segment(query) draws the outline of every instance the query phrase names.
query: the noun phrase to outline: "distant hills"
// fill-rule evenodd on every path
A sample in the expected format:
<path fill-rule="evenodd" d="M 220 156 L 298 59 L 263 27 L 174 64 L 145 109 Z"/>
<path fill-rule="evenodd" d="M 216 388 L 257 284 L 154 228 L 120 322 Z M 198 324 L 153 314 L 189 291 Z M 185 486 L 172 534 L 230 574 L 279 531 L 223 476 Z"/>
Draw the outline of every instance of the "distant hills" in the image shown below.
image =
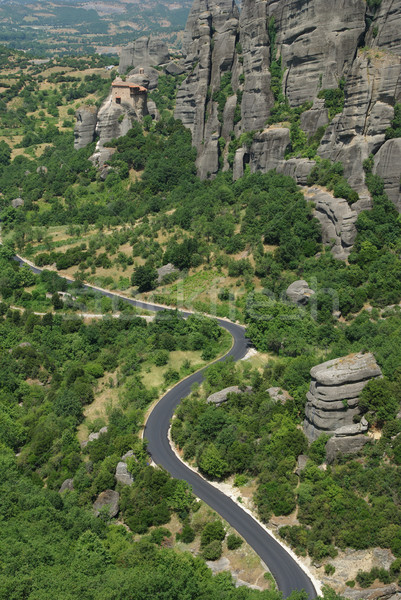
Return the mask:
<path fill-rule="evenodd" d="M 118 0 L 113 1 L 91 0 L 84 2 L 76 0 L 60 1 L 1 0 L 0 5 L 0 42 L 17 49 L 34 52 L 39 55 L 55 55 L 92 53 L 96 52 L 116 54 L 121 46 L 140 36 L 153 34 L 165 40 L 174 48 L 180 49 L 181 43 L 179 31 L 184 28 L 191 4 L 191 0 L 150 0 L 143 2 L 136 0 L 125 2 Z"/>

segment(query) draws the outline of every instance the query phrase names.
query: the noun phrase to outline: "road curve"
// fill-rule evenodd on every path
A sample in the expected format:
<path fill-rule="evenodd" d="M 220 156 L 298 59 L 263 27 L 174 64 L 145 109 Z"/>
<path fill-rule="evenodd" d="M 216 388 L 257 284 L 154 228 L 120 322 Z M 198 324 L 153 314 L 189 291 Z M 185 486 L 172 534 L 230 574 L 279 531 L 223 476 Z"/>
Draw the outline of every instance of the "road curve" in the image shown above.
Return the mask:
<path fill-rule="evenodd" d="M 145 427 L 144 436 L 148 441 L 148 450 L 154 462 L 167 470 L 173 477 L 187 481 L 192 486 L 194 494 L 203 500 L 234 528 L 248 543 L 268 566 L 285 598 L 290 595 L 292 591 L 305 589 L 311 600 L 318 595 L 310 578 L 294 559 L 255 519 L 229 498 L 190 469 L 178 459 L 171 447 L 168 438 L 170 423 L 175 409 L 182 399 L 189 395 L 193 384 L 202 382 L 206 367 L 181 381 L 162 397 L 152 410 Z M 233 345 L 230 351 L 216 362 L 232 357 L 236 361 L 244 357 L 251 345 L 245 334 L 244 327 L 223 319 L 217 319 L 219 325 L 228 331 L 233 337 Z M 166 309 L 157 305 L 128 298 L 84 284 L 85 289 L 94 289 L 104 296 L 121 299 L 138 308 L 155 312 Z M 33 266 L 20 257 L 14 257 L 20 264 L 28 266 L 37 274 L 43 270 Z M 191 312 L 179 311 L 184 316 L 189 316 Z"/>

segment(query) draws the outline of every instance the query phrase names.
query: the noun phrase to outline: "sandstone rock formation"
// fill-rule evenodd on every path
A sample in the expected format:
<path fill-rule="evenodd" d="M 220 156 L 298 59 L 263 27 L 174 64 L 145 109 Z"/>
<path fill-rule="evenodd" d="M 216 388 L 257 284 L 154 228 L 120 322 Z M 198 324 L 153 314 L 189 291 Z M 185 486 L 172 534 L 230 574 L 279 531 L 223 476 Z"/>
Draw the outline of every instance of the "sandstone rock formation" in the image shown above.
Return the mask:
<path fill-rule="evenodd" d="M 305 194 L 307 199 L 312 201 L 315 205 L 314 214 L 319 221 L 322 227 L 322 242 L 330 247 L 331 251 L 335 258 L 342 259 L 347 258 L 351 250 L 357 234 L 355 223 L 357 219 L 358 213 L 350 206 L 346 200 L 339 198 L 335 198 L 331 193 L 316 187 L 306 189 Z"/>
<path fill-rule="evenodd" d="M 372 353 L 361 354 L 352 354 L 342 358 L 331 360 L 311 368 L 311 375 L 312 379 L 305 409 L 304 431 L 309 440 L 313 441 L 323 433 L 345 438 L 360 434 L 367 430 L 367 422 L 363 419 L 358 423 L 354 423 L 354 417 L 359 417 L 360 411 L 358 404 L 361 391 L 370 380 L 381 376 L 381 371 Z"/>
<path fill-rule="evenodd" d="M 207 399 L 207 403 L 214 404 L 218 406 L 222 404 L 228 400 L 228 395 L 231 393 L 239 394 L 246 393 L 252 393 L 252 388 L 248 385 L 244 390 L 237 386 L 231 386 L 220 391 L 210 395 Z"/>
<path fill-rule="evenodd" d="M 113 490 L 105 490 L 99 494 L 93 505 L 93 508 L 95 516 L 99 516 L 100 513 L 104 507 L 107 507 L 110 518 L 114 517 L 118 514 L 119 510 L 119 493 Z"/>
<path fill-rule="evenodd" d="M 101 168 L 113 154 L 116 149 L 106 147 L 105 144 L 113 139 L 126 135 L 131 128 L 134 121 L 142 121 L 143 117 L 148 114 L 147 99 L 145 95 L 140 103 L 131 104 L 127 103 L 116 104 L 111 94 L 99 109 L 97 116 L 96 129 L 96 133 L 98 140 L 95 151 L 91 158 L 92 162 Z M 131 81 L 128 78 L 127 82 Z"/>
<path fill-rule="evenodd" d="M 188 19 L 184 43 L 187 51 L 186 66 L 191 71 L 178 91 L 175 117 L 182 120 L 183 124 L 190 129 L 194 145 L 198 148 L 198 168 L 201 176 L 205 177 L 215 174 L 218 168 L 218 141 L 221 131 L 217 103 L 212 96 L 220 90 L 222 75 L 233 72 L 235 48 L 237 38 L 239 12 L 233 0 L 195 0 Z"/>
<path fill-rule="evenodd" d="M 170 58 L 169 52 L 167 46 L 163 41 L 149 37 L 142 36 L 121 50 L 119 68 L 119 73 L 123 75 L 130 69 L 135 67 L 146 68 L 144 67 L 158 66 L 169 62 Z"/>
<path fill-rule="evenodd" d="M 354 222 L 360 211 L 371 207 L 370 196 L 366 187 L 363 160 L 375 154 L 375 172 L 385 179 L 385 189 L 396 206 L 401 211 L 401 197 L 399 185 L 401 171 L 400 140 L 386 141 L 385 133 L 394 118 L 394 105 L 401 101 L 401 3 L 390 0 L 383 0 L 375 12 L 365 0 L 308 0 L 242 0 L 240 15 L 232 0 L 194 0 L 184 36 L 185 66 L 189 74 L 178 91 L 175 115 L 191 130 L 194 145 L 198 151 L 198 173 L 203 178 L 215 176 L 221 164 L 228 170 L 227 153 L 221 138 L 228 144 L 232 136 L 239 138 L 242 133 L 254 132 L 253 141 L 237 149 L 233 164 L 233 176 L 235 180 L 243 175 L 245 166 L 249 162 L 251 172 L 265 172 L 272 169 L 292 177 L 301 185 L 305 185 L 314 161 L 298 157 L 285 160 L 285 151 L 289 143 L 289 131 L 279 125 L 265 127 L 276 100 L 271 89 L 274 82 L 277 97 L 277 81 L 272 80 L 272 61 L 280 60 L 283 71 L 282 92 L 291 107 L 298 107 L 307 101 L 312 105 L 301 114 L 300 125 L 309 137 L 326 127 L 318 151 L 320 157 L 343 163 L 345 177 L 360 196 L 360 201 L 349 207 L 340 199 L 334 199 L 319 193 L 316 214 L 322 225 L 324 243 L 332 245 L 333 254 L 340 259 L 347 259 L 355 237 Z M 344 109 L 336 115 L 329 113 L 324 99 L 318 97 L 321 90 L 339 89 L 340 82 L 345 86 Z"/>
<path fill-rule="evenodd" d="M 286 293 L 287 297 L 293 302 L 299 305 L 305 305 L 310 301 L 311 296 L 315 294 L 314 290 L 310 289 L 308 283 L 304 280 L 298 280 L 294 282 L 287 288 Z"/>
<path fill-rule="evenodd" d="M 136 67 L 130 71 L 127 77 L 127 81 L 143 86 L 150 91 L 157 88 L 160 72 L 156 69 L 152 67 L 148 66 L 146 67 Z"/>
<path fill-rule="evenodd" d="M 75 114 L 76 120 L 76 124 L 74 132 L 74 148 L 78 150 L 85 147 L 94 141 L 97 121 L 97 107 L 84 105 L 77 110 Z"/>
<path fill-rule="evenodd" d="M 375 157 L 374 173 L 380 176 L 384 182 L 385 191 L 390 199 L 395 205 L 398 211 L 401 212 L 401 183 L 400 179 L 401 157 L 401 138 L 386 141 Z"/>

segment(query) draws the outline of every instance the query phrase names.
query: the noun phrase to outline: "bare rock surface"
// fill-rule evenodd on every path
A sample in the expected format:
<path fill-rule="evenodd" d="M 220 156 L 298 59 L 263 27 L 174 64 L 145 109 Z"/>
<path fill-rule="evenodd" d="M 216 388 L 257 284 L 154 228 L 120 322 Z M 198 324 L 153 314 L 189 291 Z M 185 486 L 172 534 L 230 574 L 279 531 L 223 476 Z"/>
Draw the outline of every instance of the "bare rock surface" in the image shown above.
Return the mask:
<path fill-rule="evenodd" d="M 310 289 L 308 283 L 304 280 L 298 280 L 294 282 L 287 288 L 286 293 L 287 297 L 293 302 L 300 305 L 305 305 L 310 301 L 311 296 L 315 294 L 314 290 Z"/>
<path fill-rule="evenodd" d="M 137 67 L 133 69 L 129 72 L 127 76 L 126 81 L 142 86 L 151 91 L 157 88 L 160 72 L 156 69 L 152 67 L 148 66 L 143 68 L 141 67 Z"/>
<path fill-rule="evenodd" d="M 241 394 L 244 393 L 251 393 L 253 389 L 249 386 L 245 386 L 247 387 L 243 390 L 238 386 L 230 386 L 220 391 L 210 395 L 207 399 L 207 403 L 214 404 L 218 406 L 228 400 L 228 395 L 231 393 Z"/>
<path fill-rule="evenodd" d="M 270 396 L 270 397 L 273 401 L 278 403 L 285 404 L 287 401 L 292 399 L 292 397 L 289 393 L 289 392 L 279 387 L 271 387 L 266 390 L 266 391 Z"/>
<path fill-rule="evenodd" d="M 74 133 L 74 148 L 78 150 L 85 147 L 94 141 L 97 121 L 97 107 L 93 106 L 87 106 L 83 105 L 75 112 L 76 122 Z"/>
<path fill-rule="evenodd" d="M 364 435 L 355 435 L 343 438 L 339 437 L 336 435 L 331 438 L 328 441 L 325 448 L 326 452 L 326 457 L 328 464 L 332 464 L 336 459 L 340 455 L 356 454 L 369 442 L 369 438 Z"/>
<path fill-rule="evenodd" d="M 171 263 L 169 263 L 157 269 L 157 272 L 158 276 L 157 281 L 158 283 L 162 283 L 163 279 L 165 276 L 173 273 L 177 273 L 179 270 Z"/>
<path fill-rule="evenodd" d="M 399 212 L 401 212 L 401 184 L 400 180 L 401 168 L 401 138 L 387 140 L 375 157 L 374 173 L 380 176 L 384 182 L 385 191 L 389 198 L 394 204 Z"/>
<path fill-rule="evenodd" d="M 98 439 L 102 435 L 108 432 L 108 427 L 106 426 L 101 428 L 98 432 L 93 432 L 89 434 L 88 439 L 88 440 L 82 442 L 81 445 L 82 448 L 86 447 L 87 444 Z"/>
<path fill-rule="evenodd" d="M 170 58 L 169 52 L 166 43 L 158 39 L 150 37 L 142 36 L 122 49 L 120 54 L 119 73 L 123 75 L 127 72 L 128 69 L 136 67 L 143 68 L 151 66 L 158 66 L 169 62 Z"/>
<path fill-rule="evenodd" d="M 285 152 L 290 143 L 290 132 L 288 128 L 284 127 L 273 127 L 255 135 L 250 150 L 250 164 L 252 173 L 260 172 L 265 173 L 271 170 L 280 167 L 284 161 Z"/>
<path fill-rule="evenodd" d="M 93 505 L 95 516 L 99 516 L 100 513 L 104 507 L 108 507 L 108 510 L 110 518 L 114 517 L 118 514 L 119 510 L 119 493 L 113 490 L 106 490 L 100 493 Z"/>
<path fill-rule="evenodd" d="M 62 483 L 62 484 L 59 490 L 59 493 L 63 493 L 65 491 L 72 491 L 74 490 L 73 479 L 69 479 L 71 478 L 67 479 Z"/>
<path fill-rule="evenodd" d="M 12 200 L 11 202 L 11 206 L 14 208 L 18 208 L 24 206 L 24 201 L 22 198 L 18 197 L 18 198 Z"/>
<path fill-rule="evenodd" d="M 123 485 L 130 485 L 133 483 L 134 479 L 132 475 L 129 471 L 127 465 L 125 461 L 120 461 L 117 465 L 116 467 L 115 478 L 117 482 L 122 484 Z"/>
<path fill-rule="evenodd" d="M 331 193 L 316 187 L 306 189 L 305 194 L 306 198 L 314 203 L 315 207 L 314 214 L 321 224 L 322 230 L 322 243 L 330 246 L 334 257 L 342 260 L 347 258 L 351 250 L 357 234 L 356 226 L 355 225 L 358 215 L 356 211 L 349 205 L 347 201 L 341 198 L 335 198 Z"/>
<path fill-rule="evenodd" d="M 359 353 L 328 361 L 312 368 L 311 373 L 312 379 L 305 409 L 304 432 L 310 441 L 317 439 L 321 433 L 334 435 L 344 441 L 331 442 L 330 448 L 334 454 L 335 444 L 344 448 L 347 438 L 360 435 L 368 429 L 368 425 L 364 418 L 358 423 L 354 423 L 354 417 L 361 415 L 358 403 L 359 394 L 370 380 L 381 376 L 381 371 L 372 353 Z"/>

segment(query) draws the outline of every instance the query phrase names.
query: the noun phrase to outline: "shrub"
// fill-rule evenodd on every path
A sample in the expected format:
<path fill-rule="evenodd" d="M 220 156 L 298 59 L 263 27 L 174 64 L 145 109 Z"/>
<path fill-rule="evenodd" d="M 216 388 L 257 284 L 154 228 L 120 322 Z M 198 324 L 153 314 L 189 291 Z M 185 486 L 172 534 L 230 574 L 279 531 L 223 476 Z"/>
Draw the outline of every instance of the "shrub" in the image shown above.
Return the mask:
<path fill-rule="evenodd" d="M 205 547 L 215 540 L 220 542 L 224 540 L 226 533 L 223 525 L 220 520 L 215 520 L 215 521 L 208 523 L 204 528 L 201 535 L 201 548 Z"/>
<path fill-rule="evenodd" d="M 194 541 L 196 535 L 194 529 L 191 528 L 189 524 L 185 524 L 181 533 L 176 534 L 176 538 L 184 543 L 188 544 Z"/>
<path fill-rule="evenodd" d="M 215 540 L 209 544 L 203 549 L 202 554 L 202 555 L 205 560 L 209 560 L 213 561 L 217 560 L 221 557 L 222 553 L 222 545 L 221 541 Z"/>
<path fill-rule="evenodd" d="M 227 538 L 227 548 L 230 550 L 234 550 L 238 548 L 242 545 L 243 541 L 242 538 L 234 534 L 230 534 Z"/>
<path fill-rule="evenodd" d="M 332 575 L 334 574 L 336 569 L 335 568 L 331 563 L 325 565 L 324 570 L 326 575 Z"/>

